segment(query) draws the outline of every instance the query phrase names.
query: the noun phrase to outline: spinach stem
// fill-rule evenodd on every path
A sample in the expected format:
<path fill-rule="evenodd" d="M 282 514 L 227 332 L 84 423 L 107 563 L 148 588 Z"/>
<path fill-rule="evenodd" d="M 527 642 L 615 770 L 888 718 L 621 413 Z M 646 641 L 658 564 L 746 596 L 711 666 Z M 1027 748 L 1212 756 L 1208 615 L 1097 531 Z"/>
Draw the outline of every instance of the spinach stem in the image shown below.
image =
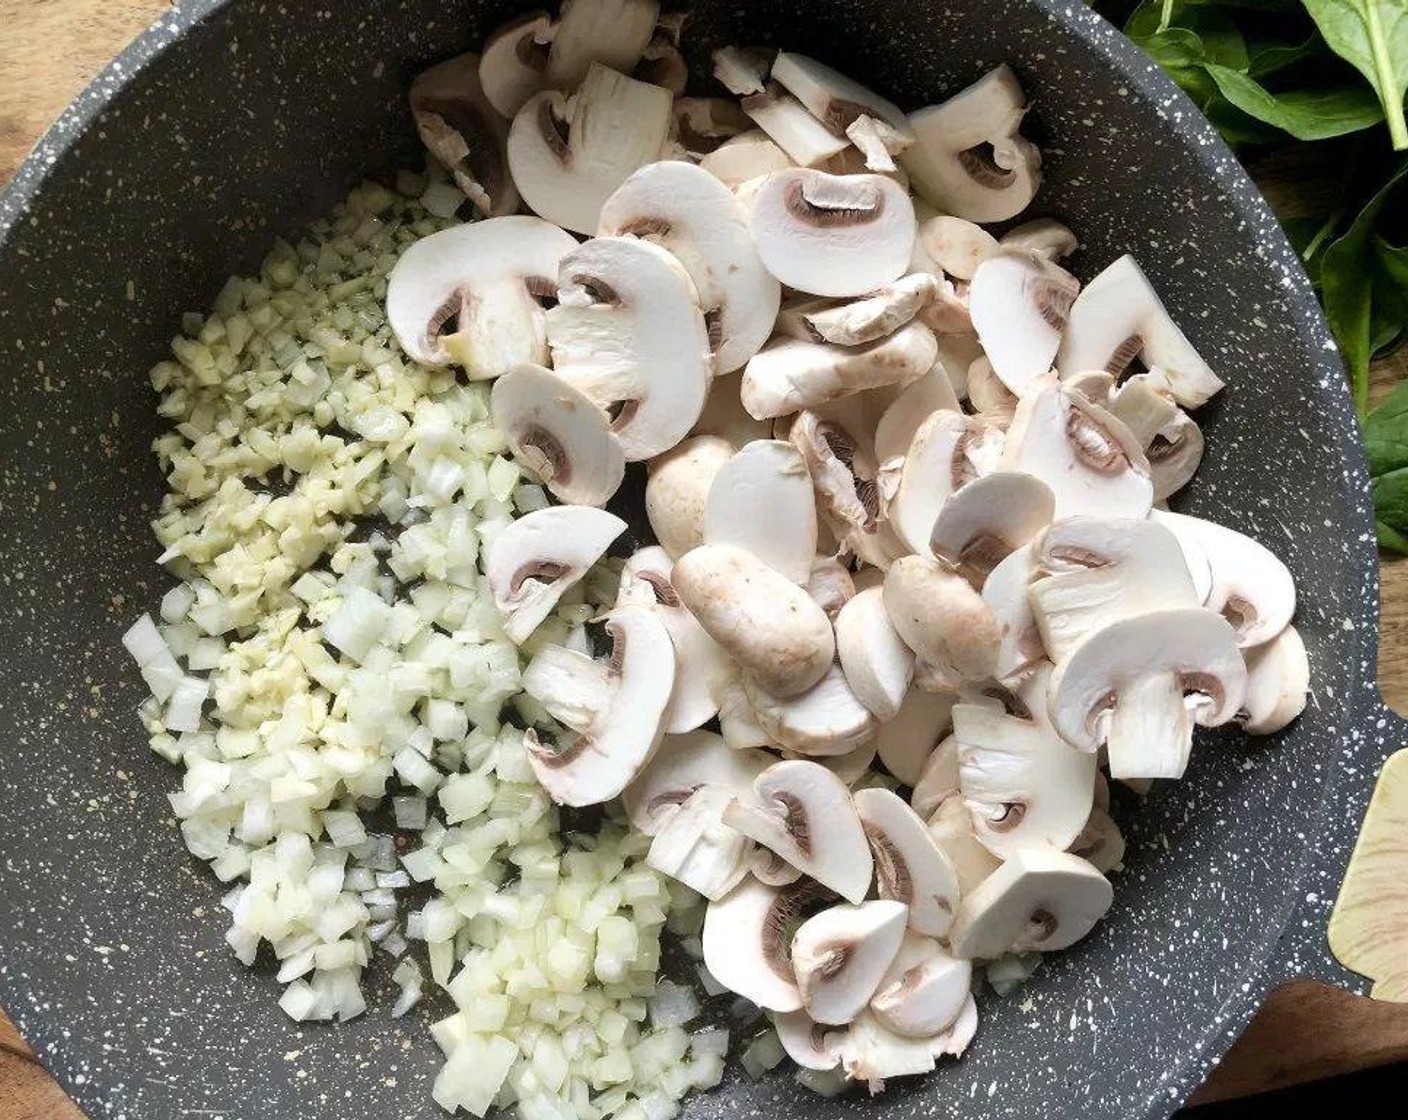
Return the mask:
<path fill-rule="evenodd" d="M 1367 27 L 1375 70 L 1378 76 L 1378 84 L 1392 143 L 1395 150 L 1408 150 L 1408 123 L 1405 119 L 1404 100 L 1397 80 L 1384 29 L 1380 5 L 1372 2 L 1365 3 L 1361 0 L 1360 7 Z"/>

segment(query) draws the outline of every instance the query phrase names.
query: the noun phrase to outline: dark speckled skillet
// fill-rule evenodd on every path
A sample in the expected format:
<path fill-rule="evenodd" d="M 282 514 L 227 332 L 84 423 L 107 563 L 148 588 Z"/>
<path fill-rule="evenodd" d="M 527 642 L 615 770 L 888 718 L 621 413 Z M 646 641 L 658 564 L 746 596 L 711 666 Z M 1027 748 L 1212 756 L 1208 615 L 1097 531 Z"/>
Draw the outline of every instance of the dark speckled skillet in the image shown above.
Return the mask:
<path fill-rule="evenodd" d="M 371 1014 L 344 1028 L 298 1028 L 276 1009 L 273 977 L 237 967 L 224 943 L 219 884 L 183 851 L 164 797 L 178 776 L 147 751 L 134 711 L 144 692 L 118 641 L 123 628 L 165 588 L 147 525 L 163 488 L 148 447 L 158 427 L 145 375 L 186 310 L 206 307 L 226 276 L 257 262 L 275 235 L 296 232 L 362 176 L 415 158 L 402 95 L 418 67 L 479 42 L 515 5 L 409 0 L 262 3 L 188 2 L 136 42 L 61 119 L 0 202 L 0 898 L 0 998 L 67 1088 L 95 1118 L 225 1117 L 229 1120 L 389 1120 L 436 1115 L 427 1093 L 436 1062 L 424 1022 Z M 1315 695 L 1291 732 L 1267 743 L 1227 732 L 1203 740 L 1185 782 L 1160 788 L 1128 823 L 1129 853 L 1111 917 L 1083 944 L 1047 964 L 1020 1000 L 983 1002 L 981 1035 L 967 1058 L 872 1103 L 856 1095 L 822 1102 L 780 1075 L 756 1084 L 734 1080 L 690 1106 L 690 1117 L 798 1116 L 1153 1117 L 1170 1114 L 1222 1053 L 1268 987 L 1293 974 L 1353 983 L 1326 955 L 1323 928 L 1376 770 L 1405 729 L 1382 705 L 1374 683 L 1377 574 L 1363 460 L 1341 370 L 1297 261 L 1250 183 L 1189 103 L 1119 35 L 1072 0 L 820 0 L 723 4 L 697 0 L 690 41 L 698 54 L 727 38 L 784 43 L 835 63 L 911 107 L 942 97 L 1002 59 L 1015 64 L 1032 98 L 1049 165 L 1039 211 L 1066 217 L 1085 242 L 1074 268 L 1086 278 L 1121 251 L 1134 251 L 1190 335 L 1230 387 L 1205 415 L 1209 453 L 1185 507 L 1255 535 L 1287 559 L 1302 592 L 1299 624 L 1311 652 Z"/>

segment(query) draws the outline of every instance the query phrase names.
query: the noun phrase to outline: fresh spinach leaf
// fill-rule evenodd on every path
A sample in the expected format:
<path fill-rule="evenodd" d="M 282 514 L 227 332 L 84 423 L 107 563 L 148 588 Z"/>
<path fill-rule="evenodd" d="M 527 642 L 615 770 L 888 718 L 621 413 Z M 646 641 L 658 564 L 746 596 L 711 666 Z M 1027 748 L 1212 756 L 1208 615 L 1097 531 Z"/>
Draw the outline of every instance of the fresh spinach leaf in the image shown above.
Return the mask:
<path fill-rule="evenodd" d="M 1408 122 L 1405 118 L 1404 103 L 1408 90 L 1408 0 L 1303 0 L 1304 5 L 1316 22 L 1328 46 L 1337 54 L 1356 67 L 1372 85 L 1380 98 L 1395 150 L 1408 149 Z"/>
<path fill-rule="evenodd" d="M 1371 480 L 1371 489 L 1375 504 L 1377 536 L 1380 546 L 1408 554 L 1408 381 L 1399 384 L 1385 401 L 1368 416 L 1364 423 L 1364 442 Z"/>
<path fill-rule="evenodd" d="M 1321 140 L 1365 130 L 1383 122 L 1383 112 L 1372 91 L 1362 86 L 1355 86 L 1320 90 L 1295 90 L 1273 94 L 1250 76 L 1224 66 L 1208 63 L 1205 68 L 1223 96 L 1232 104 L 1255 119 L 1285 131 L 1297 139 L 1309 141 Z"/>
<path fill-rule="evenodd" d="M 1260 79 L 1280 72 L 1317 56 L 1327 48 L 1317 30 L 1299 43 L 1284 42 L 1279 40 L 1248 40 L 1249 65 L 1246 72 L 1251 77 Z"/>

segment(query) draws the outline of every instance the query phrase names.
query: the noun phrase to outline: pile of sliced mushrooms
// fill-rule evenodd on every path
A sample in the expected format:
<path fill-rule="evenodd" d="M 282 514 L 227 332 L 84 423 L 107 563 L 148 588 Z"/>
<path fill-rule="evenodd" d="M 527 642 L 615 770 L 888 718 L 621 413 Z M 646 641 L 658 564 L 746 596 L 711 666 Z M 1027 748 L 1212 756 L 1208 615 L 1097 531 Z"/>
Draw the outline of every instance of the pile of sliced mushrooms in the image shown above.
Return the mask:
<path fill-rule="evenodd" d="M 1109 811 L 1108 777 L 1136 788 L 1185 773 L 1195 724 L 1275 733 L 1302 711 L 1309 678 L 1289 571 L 1268 549 L 1233 529 L 1167 511 L 1164 502 L 1192 479 L 1204 450 L 1193 412 L 1222 388 L 1129 255 L 1082 284 L 1058 263 L 1078 247 L 1075 234 L 1048 217 L 1014 225 L 1040 187 L 1041 152 L 1019 132 L 1027 104 L 1014 72 L 1002 65 L 948 101 L 910 113 L 819 62 L 797 54 L 729 47 L 714 54 L 714 78 L 733 98 L 685 96 L 680 24 L 647 0 L 572 0 L 556 21 L 538 14 L 497 31 L 483 49 L 423 74 L 411 94 L 421 136 L 484 218 L 422 239 L 405 254 L 389 281 L 389 317 L 407 353 L 494 382 L 491 412 L 519 458 L 562 504 L 519 517 L 487 550 L 487 575 L 508 635 L 521 643 L 627 529 L 606 509 L 632 462 L 647 464 L 646 507 L 656 541 L 626 560 L 617 606 L 603 619 L 612 654 L 550 645 L 531 658 L 524 686 L 571 733 L 555 744 L 526 732 L 536 776 L 559 804 L 584 807 L 619 797 L 651 845 L 649 863 L 707 897 L 704 962 L 718 983 L 772 1013 L 785 1051 L 801 1065 L 878 1085 L 962 1053 L 976 1031 L 972 964 L 1072 945 L 1107 912 L 1124 844 Z"/>

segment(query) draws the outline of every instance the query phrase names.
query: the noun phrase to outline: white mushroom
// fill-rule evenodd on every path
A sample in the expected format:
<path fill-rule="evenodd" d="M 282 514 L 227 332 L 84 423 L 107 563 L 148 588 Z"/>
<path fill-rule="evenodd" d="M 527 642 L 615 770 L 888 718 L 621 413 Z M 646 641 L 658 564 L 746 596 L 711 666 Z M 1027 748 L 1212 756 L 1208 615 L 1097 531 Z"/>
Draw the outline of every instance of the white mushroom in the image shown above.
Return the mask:
<path fill-rule="evenodd" d="M 845 678 L 854 694 L 877 719 L 883 722 L 893 719 L 900 710 L 912 678 L 914 654 L 895 631 L 885 608 L 883 588 L 875 587 L 856 594 L 841 610 L 835 620 L 836 648 Z"/>
<path fill-rule="evenodd" d="M 881 463 L 907 454 L 919 426 L 930 417 L 941 411 L 960 412 L 960 406 L 943 352 L 927 373 L 904 389 L 885 410 L 877 424 L 874 437 L 875 457 Z"/>
<path fill-rule="evenodd" d="M 1031 252 L 1001 250 L 986 258 L 977 268 L 969 292 L 968 307 L 973 326 L 997 377 L 1018 397 L 1026 393 L 1050 371 L 1058 350 L 1069 313 L 1080 287 L 1076 278 L 1045 257 Z"/>
<path fill-rule="evenodd" d="M 1015 550 L 993 568 L 983 585 L 982 594 L 991 611 L 1001 633 L 993 676 L 1000 681 L 1008 681 L 1021 676 L 1035 664 L 1047 657 L 1047 652 L 1031 606 L 1028 586 L 1037 574 L 1032 546 L 1026 546 Z"/>
<path fill-rule="evenodd" d="M 741 673 L 736 664 L 730 661 L 730 672 L 719 684 L 714 695 L 718 707 L 720 732 L 728 746 L 735 750 L 776 746 L 766 731 L 762 728 L 744 687 Z"/>
<path fill-rule="evenodd" d="M 838 1048 L 841 1034 L 821 1024 L 817 1024 L 803 1009 L 785 1013 L 775 1013 L 772 1017 L 774 1028 L 787 1055 L 803 1069 L 823 1071 L 835 1069 L 840 1063 Z"/>
<path fill-rule="evenodd" d="M 939 292 L 920 312 L 920 319 L 938 334 L 971 337 L 975 347 L 976 343 L 968 302 L 968 285 L 964 284 L 961 289 L 951 280 L 943 277 L 939 282 Z"/>
<path fill-rule="evenodd" d="M 973 222 L 946 214 L 939 214 L 924 221 L 919 226 L 918 237 L 930 259 L 948 275 L 966 281 L 973 280 L 980 264 L 1000 250 L 998 240 Z"/>
<path fill-rule="evenodd" d="M 904 134 L 910 132 L 904 111 L 871 90 L 824 64 L 804 55 L 783 51 L 776 55 L 771 68 L 771 77 L 795 97 L 819 120 L 838 132 L 843 132 L 861 116 L 866 115 L 884 122 L 892 129 Z"/>
<path fill-rule="evenodd" d="M 645 492 L 645 507 L 652 531 L 671 558 L 676 559 L 704 542 L 704 519 L 709 491 L 719 471 L 734 457 L 734 447 L 724 439 L 705 435 L 690 438 L 651 460 Z"/>
<path fill-rule="evenodd" d="M 772 421 L 753 418 L 746 410 L 741 401 L 742 372 L 726 375 L 716 375 L 711 383 L 704 408 L 690 435 L 712 435 L 730 443 L 735 450 L 754 440 L 774 438 Z"/>
<path fill-rule="evenodd" d="M 894 157 L 912 145 L 913 138 L 906 125 L 902 131 L 883 120 L 862 113 L 843 130 L 854 147 L 843 151 L 826 165 L 826 169 L 835 173 L 858 173 L 869 171 L 890 175 L 908 189 L 908 175 L 896 163 Z"/>
<path fill-rule="evenodd" d="M 1096 756 L 1076 750 L 1061 739 L 1048 719 L 1046 694 L 1050 677 L 1050 667 L 1042 666 L 1017 691 L 1020 709 L 1012 711 L 965 703 L 954 705 L 952 717 L 958 748 L 960 788 L 972 816 L 975 837 L 997 855 L 1005 859 L 1018 848 L 1035 845 L 1065 850 L 1077 839 L 1088 820 L 1093 803 L 1096 768 Z"/>
<path fill-rule="evenodd" d="M 976 222 L 998 222 L 1017 216 L 1033 199 L 1041 182 L 1039 150 L 1020 135 L 1020 125 L 1026 110 L 1025 96 L 1010 66 L 1001 65 L 945 103 L 920 110 L 908 118 L 917 142 L 900 158 L 918 193 L 939 210 Z"/>
<path fill-rule="evenodd" d="M 960 889 L 956 870 L 918 815 L 896 794 L 882 787 L 859 790 L 852 796 L 874 856 L 877 891 L 880 897 L 906 904 L 908 927 L 928 936 L 941 937 L 947 935 L 959 902 Z"/>
<path fill-rule="evenodd" d="M 1107 744 L 1110 775 L 1115 778 L 1181 778 L 1191 750 L 1193 724 L 1214 727 L 1233 719 L 1243 703 L 1247 674 L 1232 628 L 1218 613 L 1200 607 L 1155 611 L 1118 621 L 1090 634 L 1054 672 L 1050 687 L 1050 716 L 1060 736 L 1079 750 L 1093 752 Z"/>
<path fill-rule="evenodd" d="M 484 216 L 510 215 L 518 209 L 519 195 L 509 174 L 506 152 L 508 123 L 487 99 L 479 79 L 480 57 L 467 53 L 437 65 L 421 73 L 412 84 L 409 97 L 411 110 L 420 138 L 432 155 L 449 171 L 455 183 Z"/>
<path fill-rule="evenodd" d="M 997 376 L 989 359 L 985 355 L 981 355 L 968 366 L 966 381 L 969 403 L 979 414 L 994 423 L 1010 425 L 1018 404 L 1018 398 Z M 1045 385 L 1043 380 L 1029 388 L 1029 392 Z"/>
<path fill-rule="evenodd" d="M 521 364 L 495 381 L 489 402 L 495 427 L 503 432 L 516 459 L 546 484 L 550 492 L 565 504 L 603 505 L 615 494 L 624 477 L 625 458 L 606 414 L 580 391 L 541 366 Z"/>
<path fill-rule="evenodd" d="M 552 611 L 563 594 L 583 577 L 627 526 L 625 522 L 614 514 L 589 506 L 559 506 L 533 511 L 509 523 L 488 546 L 485 557 L 485 572 L 493 602 L 503 616 L 505 635 L 520 645 Z"/>
<path fill-rule="evenodd" d="M 675 138 L 694 157 L 703 157 L 718 150 L 724 143 L 753 130 L 751 122 L 733 100 L 711 97 L 677 97 L 673 106 Z M 765 170 L 777 170 L 790 165 L 790 159 L 781 164 Z M 712 168 L 705 169 L 719 178 Z M 750 174 L 744 178 L 756 177 Z"/>
<path fill-rule="evenodd" d="M 1156 502 L 1164 500 L 1188 483 L 1200 465 L 1204 448 L 1204 439 L 1196 423 L 1178 407 L 1159 374 L 1140 374 L 1129 378 L 1116 390 L 1109 394 L 1106 408 L 1129 428 L 1143 448 L 1150 464 Z"/>
<path fill-rule="evenodd" d="M 802 876 L 801 871 L 793 867 L 774 852 L 766 848 L 754 845 L 749 858 L 750 871 L 760 882 L 772 886 L 785 886 L 797 882 Z"/>
<path fill-rule="evenodd" d="M 750 797 L 735 800 L 724 812 L 724 823 L 771 850 L 818 883 L 854 903 L 863 901 L 872 881 L 873 865 L 869 844 L 845 783 L 825 768 L 811 761 L 793 760 L 775 763 L 756 780 Z"/>
<path fill-rule="evenodd" d="M 870 739 L 847 753 L 834 755 L 806 755 L 790 750 L 782 750 L 783 759 L 808 759 L 828 769 L 849 787 L 853 787 L 869 774 L 876 755 L 875 740 Z"/>
<path fill-rule="evenodd" d="M 618 795 L 641 770 L 660 741 L 674 677 L 674 659 L 669 637 L 661 621 L 646 608 L 628 606 L 615 609 L 605 617 L 606 628 L 614 643 L 609 665 L 611 688 L 609 702 L 598 711 L 588 726 L 555 748 L 543 745 L 531 727 L 524 735 L 528 758 L 539 784 L 559 805 L 580 806 L 600 804 Z"/>
<path fill-rule="evenodd" d="M 887 1078 L 928 1073 L 935 1069 L 935 1058 L 946 1055 L 961 1055 L 976 1032 L 977 1020 L 976 1005 L 970 995 L 952 1028 L 929 1039 L 909 1039 L 886 1028 L 871 1011 L 863 1012 L 838 1039 L 837 1045 L 843 1069 L 851 1080 L 866 1082 L 872 1094 L 882 1091 Z"/>
<path fill-rule="evenodd" d="M 530 98 L 514 117 L 507 144 L 509 167 L 525 202 L 540 216 L 577 233 L 594 234 L 603 203 L 633 171 L 658 159 L 669 138 L 672 98 L 668 90 L 632 79 L 595 61 L 571 101 L 555 90 L 546 90 Z M 561 42 L 560 31 L 553 47 Z"/>
<path fill-rule="evenodd" d="M 773 61 L 777 52 L 766 48 L 742 48 L 735 46 L 726 46 L 715 51 L 712 56 L 714 77 L 731 93 L 740 97 L 761 93 L 766 87 Z"/>
<path fill-rule="evenodd" d="M 650 845 L 646 860 L 649 866 L 678 881 L 712 901 L 721 898 L 736 886 L 748 872 L 748 858 L 752 843 L 722 822 L 722 811 L 734 795 L 727 789 L 706 784 L 696 790 L 666 818 Z"/>
<path fill-rule="evenodd" d="M 647 459 L 678 445 L 700 415 L 713 371 L 704 321 L 690 277 L 670 253 L 653 244 L 633 238 L 596 238 L 569 252 L 560 263 L 559 304 L 547 313 L 547 329 L 555 373 L 605 409 L 620 406 L 612 425 L 628 461 Z"/>
<path fill-rule="evenodd" d="M 1158 370 L 1179 404 L 1187 408 L 1198 408 L 1224 387 L 1170 316 L 1162 301 L 1133 257 L 1127 255 L 1116 260 L 1087 285 L 1070 310 L 1069 322 L 1056 363 L 1063 377 L 1094 369 L 1103 369 L 1118 378 L 1128 370 L 1137 357 L 1149 368 Z"/>
<path fill-rule="evenodd" d="M 1109 882 L 1089 863 L 1069 853 L 1040 848 L 1016 849 L 1004 863 L 963 899 L 949 941 L 954 953 L 962 958 L 991 960 L 1009 952 L 1054 951 L 1067 948 L 1085 936 L 1108 910 L 1114 896 Z"/>
<path fill-rule="evenodd" d="M 834 622 L 836 616 L 857 592 L 850 570 L 835 557 L 827 555 L 818 555 L 813 562 L 805 587 L 808 594 L 827 614 Z"/>
<path fill-rule="evenodd" d="M 536 652 L 523 672 L 521 680 L 524 691 L 541 705 L 551 718 L 573 731 L 584 732 L 611 702 L 613 683 L 609 665 L 593 659 L 588 653 L 556 645 L 546 645 Z"/>
<path fill-rule="evenodd" d="M 806 879 L 788 886 L 771 887 L 748 875 L 727 895 L 708 904 L 703 925 L 702 940 L 705 967 L 722 986 L 767 1010 L 785 1012 L 800 1010 L 802 1003 L 789 955 L 789 936 L 799 918 L 825 902 L 828 894 Z"/>
<path fill-rule="evenodd" d="M 795 166 L 794 161 L 761 129 L 753 129 L 726 141 L 701 159 L 699 166 L 718 179 L 733 192 L 743 184 Z"/>
<path fill-rule="evenodd" d="M 914 210 L 906 191 L 892 180 L 880 175 L 837 176 L 804 167 L 772 173 L 755 194 L 752 204 L 752 230 L 759 255 L 770 272 L 789 287 L 820 296 L 851 297 L 868 293 L 898 279 L 907 270 L 916 233 Z"/>
<path fill-rule="evenodd" d="M 827 162 L 849 146 L 848 138 L 831 129 L 811 115 L 803 105 L 775 82 L 768 82 L 763 91 L 743 97 L 741 106 L 746 115 L 786 153 L 790 160 L 802 167 L 816 167 Z"/>
<path fill-rule="evenodd" d="M 1121 867 L 1125 851 L 1125 842 L 1118 826 L 1109 814 L 1108 809 L 1097 806 L 1091 810 L 1090 817 L 1081 833 L 1068 849 L 1071 853 L 1091 863 L 1097 870 L 1106 875 Z"/>
<path fill-rule="evenodd" d="M 704 315 L 716 372 L 725 373 L 740 368 L 766 342 L 779 311 L 780 284 L 764 267 L 753 245 L 747 212 L 727 188 L 706 171 L 683 161 L 666 161 L 649 165 L 632 174 L 602 205 L 597 236 L 633 235 L 653 242 L 672 252 L 691 277 Z"/>
<path fill-rule="evenodd" d="M 831 665 L 818 683 L 799 695 L 782 698 L 771 693 L 749 673 L 744 675 L 743 684 L 757 721 L 772 742 L 805 756 L 837 756 L 849 754 L 870 741 L 875 735 L 878 722 L 852 689 L 839 665 Z"/>
<path fill-rule="evenodd" d="M 707 501 L 704 522 L 704 542 L 711 545 L 731 545 L 743 548 L 797 584 L 807 583 L 817 550 L 817 514 L 812 482 L 802 454 L 790 443 L 778 440 L 760 440 L 749 443 L 716 473 Z"/>
<path fill-rule="evenodd" d="M 844 1025 L 856 1017 L 869 1003 L 899 949 L 904 936 L 907 908 L 899 902 L 879 900 L 853 905 L 842 904 L 828 908 L 802 922 L 791 943 L 791 957 L 804 1009 L 815 1022 L 831 1025 Z"/>
<path fill-rule="evenodd" d="M 658 0 L 563 0 L 558 26 L 552 40 L 544 78 L 547 85 L 560 90 L 573 90 L 590 78 L 590 69 L 594 66 L 608 67 L 622 74 L 631 73 L 654 35 L 660 14 Z"/>
<path fill-rule="evenodd" d="M 912 686 L 907 692 L 895 716 L 881 725 L 877 737 L 877 753 L 885 768 L 903 784 L 912 787 L 919 783 L 933 754 L 951 728 L 950 714 L 955 698 L 953 694 L 933 693 Z"/>
<path fill-rule="evenodd" d="M 506 119 L 511 119 L 528 99 L 543 89 L 550 44 L 556 29 L 550 17 L 542 12 L 535 12 L 513 20 L 497 29 L 486 41 L 479 64 L 479 79 L 486 97 L 496 112 Z"/>
<path fill-rule="evenodd" d="M 794 338 L 850 346 L 873 342 L 893 333 L 911 321 L 938 293 L 940 281 L 927 273 L 911 273 L 853 302 L 839 304 L 824 300 L 816 300 L 783 310 L 777 322 L 777 330 Z"/>
<path fill-rule="evenodd" d="M 974 361 L 983 358 L 982 349 L 970 325 L 959 333 L 940 333 L 938 337 L 940 351 L 938 361 L 948 375 L 956 396 L 961 400 L 969 396 L 968 385 L 969 371 Z"/>
<path fill-rule="evenodd" d="M 464 224 L 418 239 L 401 255 L 388 278 L 386 317 L 404 352 L 415 361 L 433 365 L 461 364 L 472 378 L 494 378 L 520 363 L 545 364 L 548 358 L 543 309 L 538 299 L 552 294 L 561 259 L 576 247 L 575 239 L 557 227 L 534 217 L 511 216 Z"/>
<path fill-rule="evenodd" d="M 719 735 L 701 730 L 679 735 L 666 734 L 655 754 L 622 794 L 622 801 L 633 827 L 646 836 L 654 836 L 683 803 L 700 788 L 708 786 L 736 793 L 747 792 L 758 775 L 775 761 L 771 756 L 760 750 L 736 750 L 729 748 Z"/>
<path fill-rule="evenodd" d="M 659 27 L 644 49 L 640 60 L 630 73 L 637 79 L 667 89 L 678 98 L 685 92 L 690 71 L 678 44 L 666 29 Z"/>
<path fill-rule="evenodd" d="M 1309 683 L 1309 666 L 1304 643 L 1294 626 L 1289 625 L 1272 640 L 1245 652 L 1248 675 L 1245 697 L 1237 718 L 1247 732 L 1254 735 L 1267 735 L 1281 730 L 1299 716 L 1306 706 Z"/>
<path fill-rule="evenodd" d="M 907 1038 L 925 1039 L 943 1033 L 956 1022 L 970 998 L 972 962 L 951 956 L 937 941 L 907 932 L 903 942 L 870 1003 L 870 1010 L 887 1029 Z"/>
<path fill-rule="evenodd" d="M 1023 546 L 1050 524 L 1056 503 L 1050 487 L 1038 479 L 1021 473 L 1000 471 L 979 477 L 956 491 L 943 506 L 935 520 L 929 543 L 932 555 L 950 565 L 977 588 L 982 588 L 989 574 L 1011 553 Z"/>
<path fill-rule="evenodd" d="M 1000 635 L 990 608 L 965 580 L 939 562 L 914 555 L 896 560 L 887 573 L 884 586 L 884 603 L 896 631 L 924 663 L 952 670 L 966 679 L 982 680 L 992 677 Z"/>
<path fill-rule="evenodd" d="M 948 796 L 940 800 L 927 826 L 930 834 L 949 860 L 956 874 L 962 898 L 967 898 L 1002 864 L 974 835 L 971 815 L 962 797 Z M 946 740 L 933 755 L 936 787 L 939 768 L 948 773 L 951 758 L 951 778 L 955 792 L 957 787 L 956 740 Z M 951 751 L 946 748 L 951 741 L 954 745 Z M 920 792 L 916 789 L 916 805 Z"/>
<path fill-rule="evenodd" d="M 1074 253 L 1080 245 L 1074 233 L 1062 223 L 1050 218 L 1039 218 L 1024 223 L 1011 229 L 1002 236 L 999 243 L 1002 247 L 1038 253 L 1052 260 L 1064 259 Z"/>

